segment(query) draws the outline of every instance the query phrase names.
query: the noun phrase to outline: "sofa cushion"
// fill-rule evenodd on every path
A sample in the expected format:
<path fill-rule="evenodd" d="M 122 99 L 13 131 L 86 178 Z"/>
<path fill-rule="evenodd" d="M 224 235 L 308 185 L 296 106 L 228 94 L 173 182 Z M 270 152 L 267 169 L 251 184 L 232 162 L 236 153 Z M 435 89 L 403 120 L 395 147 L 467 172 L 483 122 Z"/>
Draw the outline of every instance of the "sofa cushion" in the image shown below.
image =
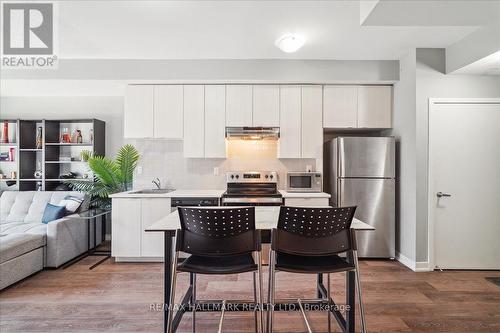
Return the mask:
<path fill-rule="evenodd" d="M 0 224 L 0 234 L 26 233 L 30 234 L 34 234 L 47 235 L 47 225 L 39 222 L 32 223 L 16 222 L 6 223 Z"/>
<path fill-rule="evenodd" d="M 29 252 L 35 249 L 45 246 L 45 239 L 42 235 L 26 234 L 8 234 L 6 235 L 0 234 L 0 263 L 3 263 L 7 261 Z"/>
<path fill-rule="evenodd" d="M 44 212 L 42 219 L 42 223 L 46 224 L 52 221 L 59 219 L 63 217 L 67 214 L 65 206 L 60 206 L 47 203 Z"/>
<path fill-rule="evenodd" d="M 79 192 L 57 191 L 4 191 L 0 199 L 0 223 L 17 222 L 24 222 L 28 223 L 35 222 L 41 223 L 44 211 L 47 203 L 57 205 L 68 195 L 80 198 L 84 198 L 86 194 Z"/>

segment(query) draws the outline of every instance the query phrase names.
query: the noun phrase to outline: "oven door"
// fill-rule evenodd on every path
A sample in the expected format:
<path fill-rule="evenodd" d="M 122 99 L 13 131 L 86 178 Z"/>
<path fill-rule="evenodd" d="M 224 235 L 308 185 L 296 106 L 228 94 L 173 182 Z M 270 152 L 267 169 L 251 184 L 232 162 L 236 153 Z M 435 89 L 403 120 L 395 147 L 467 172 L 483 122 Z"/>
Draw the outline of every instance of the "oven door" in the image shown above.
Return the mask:
<path fill-rule="evenodd" d="M 257 198 L 241 197 L 222 197 L 222 205 L 225 206 L 281 206 L 283 203 L 283 199 L 280 197 Z"/>

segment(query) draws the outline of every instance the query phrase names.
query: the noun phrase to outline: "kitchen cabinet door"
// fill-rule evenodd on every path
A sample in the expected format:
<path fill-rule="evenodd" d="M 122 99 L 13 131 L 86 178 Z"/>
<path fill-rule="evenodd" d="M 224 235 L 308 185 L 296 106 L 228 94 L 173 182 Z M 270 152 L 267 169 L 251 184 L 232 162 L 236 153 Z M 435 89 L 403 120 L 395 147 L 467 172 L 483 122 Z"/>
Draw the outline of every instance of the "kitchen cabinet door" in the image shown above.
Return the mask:
<path fill-rule="evenodd" d="M 112 240 L 111 244 L 113 257 L 141 257 L 141 200 L 139 199 L 115 198 L 117 199 L 112 199 Z"/>
<path fill-rule="evenodd" d="M 279 116 L 280 109 L 280 90 L 278 85 L 253 85 L 253 126 L 266 127 L 280 127 L 280 114 Z"/>
<path fill-rule="evenodd" d="M 144 230 L 167 215 L 171 212 L 171 198 L 144 198 L 140 200 L 142 204 L 141 242 L 141 257 L 164 257 L 164 248 L 163 233 L 149 232 L 145 232 Z"/>
<path fill-rule="evenodd" d="M 233 127 L 252 126 L 253 122 L 252 117 L 252 85 L 226 85 L 226 126 Z"/>
<path fill-rule="evenodd" d="M 225 126 L 225 85 L 205 85 L 205 143 L 205 158 L 226 158 Z"/>
<path fill-rule="evenodd" d="M 392 128 L 392 106 L 393 102 L 392 91 L 392 86 L 360 86 L 358 89 L 358 127 L 363 128 Z"/>
<path fill-rule="evenodd" d="M 156 85 L 154 88 L 154 138 L 173 139 L 183 139 L 183 85 Z"/>
<path fill-rule="evenodd" d="M 154 128 L 153 130 L 154 117 L 153 113 L 154 109 L 153 105 L 154 87 L 153 85 L 128 85 L 126 89 L 124 112 L 124 138 L 154 138 Z"/>
<path fill-rule="evenodd" d="M 302 111 L 301 100 L 301 86 L 290 86 L 282 85 L 280 89 L 280 138 L 278 142 L 278 158 L 300 158 L 302 141 L 301 134 L 301 115 Z"/>
<path fill-rule="evenodd" d="M 323 126 L 326 128 L 357 128 L 358 88 L 355 86 L 340 86 L 324 85 L 323 100 L 324 104 L 323 113 Z"/>
<path fill-rule="evenodd" d="M 183 156 L 189 158 L 204 158 L 204 129 L 205 125 L 204 106 L 205 102 L 204 89 L 204 85 L 184 85 L 184 123 Z"/>
<path fill-rule="evenodd" d="M 302 130 L 301 135 L 302 145 L 301 158 L 314 158 L 318 159 L 322 158 L 323 136 L 322 109 L 322 86 L 302 86 Z"/>

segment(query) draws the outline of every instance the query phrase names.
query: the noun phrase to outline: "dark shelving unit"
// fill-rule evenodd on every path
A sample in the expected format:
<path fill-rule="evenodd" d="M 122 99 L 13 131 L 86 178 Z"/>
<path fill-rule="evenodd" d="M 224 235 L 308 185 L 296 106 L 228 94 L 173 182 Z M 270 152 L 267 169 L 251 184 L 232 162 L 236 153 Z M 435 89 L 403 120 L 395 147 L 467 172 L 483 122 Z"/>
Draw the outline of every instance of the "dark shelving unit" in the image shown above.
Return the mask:
<path fill-rule="evenodd" d="M 86 162 L 81 160 L 80 153 L 84 150 L 89 150 L 95 155 L 105 156 L 105 122 L 97 119 L 66 119 L 54 120 L 8 120 L 16 124 L 16 143 L 0 144 L 0 151 L 4 151 L 8 147 L 15 145 L 16 155 L 14 162 L 0 162 L 1 170 L 15 171 L 17 175 L 15 186 L 6 187 L 4 184 L 11 179 L 0 179 L 0 190 L 16 189 L 21 190 L 54 190 L 65 181 L 59 177 L 70 172 L 75 172 L 78 179 L 93 181 L 93 176 Z M 67 128 L 68 132 L 72 137 L 77 129 L 82 132 L 82 143 L 61 143 L 60 139 L 63 128 Z M 36 144 L 37 129 L 42 127 L 42 148 L 37 149 Z M 39 169 L 41 173 L 41 178 L 35 178 L 35 173 Z M 2 123 L 6 120 L 0 120 Z M 6 168 L 9 163 L 10 167 Z"/>

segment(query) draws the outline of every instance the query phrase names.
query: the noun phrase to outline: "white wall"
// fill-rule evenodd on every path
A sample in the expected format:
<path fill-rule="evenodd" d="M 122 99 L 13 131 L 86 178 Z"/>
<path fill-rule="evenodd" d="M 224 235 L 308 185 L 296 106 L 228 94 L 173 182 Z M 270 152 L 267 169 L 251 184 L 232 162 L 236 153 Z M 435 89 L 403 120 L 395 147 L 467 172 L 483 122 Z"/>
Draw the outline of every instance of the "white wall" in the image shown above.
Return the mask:
<path fill-rule="evenodd" d="M 393 134 L 399 138 L 399 176 L 398 211 L 398 239 L 397 248 L 401 260 L 413 269 L 425 268 L 429 260 L 428 243 L 428 132 L 429 121 L 428 112 L 428 99 L 433 98 L 500 98 L 500 76 L 458 75 L 446 75 L 445 53 L 444 49 L 415 49 L 400 59 L 400 81 L 394 85 L 394 127 Z"/>
<path fill-rule="evenodd" d="M 500 98 L 500 76 L 460 75 L 445 75 L 445 55 L 443 49 L 417 49 L 416 54 L 416 137 L 417 149 L 416 153 L 417 169 L 416 179 L 417 189 L 417 209 L 416 258 L 417 262 L 428 262 L 428 223 L 427 219 L 428 163 L 428 98 Z"/>
<path fill-rule="evenodd" d="M 416 72 L 415 68 L 416 62 L 415 50 L 413 49 L 400 59 L 400 81 L 394 85 L 394 97 L 393 134 L 396 138 L 397 142 L 397 180 L 398 187 L 397 192 L 397 219 L 396 233 L 397 237 L 396 250 L 400 259 L 407 258 L 412 261 L 415 261 L 416 213 L 416 114 Z"/>

